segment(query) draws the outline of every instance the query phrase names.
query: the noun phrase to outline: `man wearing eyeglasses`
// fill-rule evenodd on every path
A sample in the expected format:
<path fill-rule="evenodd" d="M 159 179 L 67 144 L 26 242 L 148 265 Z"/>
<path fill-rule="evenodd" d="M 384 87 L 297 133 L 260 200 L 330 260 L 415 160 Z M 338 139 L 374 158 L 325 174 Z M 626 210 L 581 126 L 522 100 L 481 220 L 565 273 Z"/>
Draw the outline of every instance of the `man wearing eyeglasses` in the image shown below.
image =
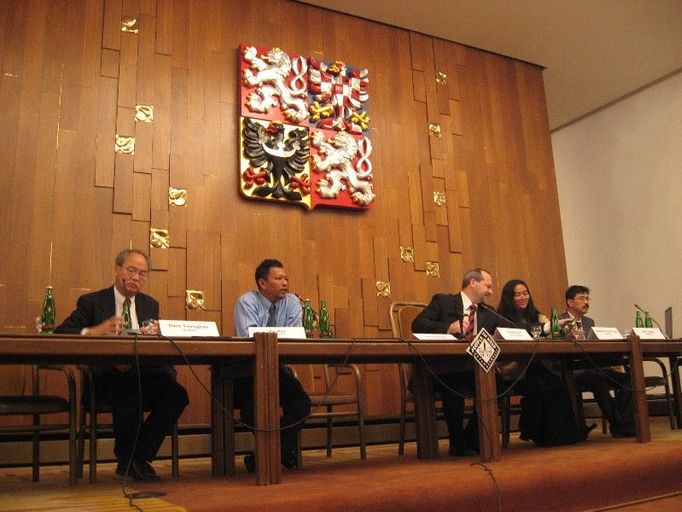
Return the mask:
<path fill-rule="evenodd" d="M 115 443 L 114 452 L 118 462 L 116 472 L 120 475 L 128 475 L 137 481 L 158 481 L 159 477 L 151 465 L 164 439 L 188 403 L 187 391 L 176 381 L 174 368 L 157 365 L 143 365 L 137 370 L 132 364 L 92 367 L 97 402 L 111 404 Z M 78 334 L 86 336 L 108 336 L 140 332 L 151 335 L 158 334 L 159 303 L 149 295 L 141 293 L 148 275 L 148 258 L 143 252 L 133 249 L 120 251 L 115 260 L 113 286 L 81 296 L 78 300 L 76 309 L 55 329 L 55 333 Z M 140 425 L 141 409 L 150 412 Z M 83 398 L 88 399 L 86 391 Z"/>

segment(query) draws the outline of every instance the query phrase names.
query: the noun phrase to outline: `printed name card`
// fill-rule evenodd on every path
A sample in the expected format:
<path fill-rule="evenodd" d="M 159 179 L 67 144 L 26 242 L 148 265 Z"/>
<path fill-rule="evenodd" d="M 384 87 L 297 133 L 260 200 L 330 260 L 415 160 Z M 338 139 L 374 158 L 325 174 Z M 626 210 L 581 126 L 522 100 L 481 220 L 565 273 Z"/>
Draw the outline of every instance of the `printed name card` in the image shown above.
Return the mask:
<path fill-rule="evenodd" d="M 169 337 L 220 337 L 216 323 L 212 321 L 169 320 L 160 319 L 159 322 L 160 331 L 162 336 Z"/>
<path fill-rule="evenodd" d="M 496 340 L 517 341 L 532 341 L 532 337 L 530 335 L 525 329 L 517 328 L 508 328 L 498 327 L 495 332 L 494 337 Z"/>
<path fill-rule="evenodd" d="M 633 327 L 632 332 L 637 335 L 641 339 L 652 339 L 656 340 L 667 339 L 662 333 L 658 327 L 650 328 Z"/>
<path fill-rule="evenodd" d="M 278 339 L 306 339 L 305 329 L 301 326 L 277 327 L 267 327 L 248 327 L 248 335 L 252 338 L 256 332 L 264 332 L 266 333 L 271 332 L 277 333 Z"/>
<path fill-rule="evenodd" d="M 454 341 L 457 339 L 453 335 L 449 334 L 437 333 L 413 333 L 414 337 L 421 341 Z"/>
<path fill-rule="evenodd" d="M 622 340 L 623 336 L 616 327 L 596 327 L 596 326 L 591 328 L 591 330 L 588 339 L 605 340 Z"/>

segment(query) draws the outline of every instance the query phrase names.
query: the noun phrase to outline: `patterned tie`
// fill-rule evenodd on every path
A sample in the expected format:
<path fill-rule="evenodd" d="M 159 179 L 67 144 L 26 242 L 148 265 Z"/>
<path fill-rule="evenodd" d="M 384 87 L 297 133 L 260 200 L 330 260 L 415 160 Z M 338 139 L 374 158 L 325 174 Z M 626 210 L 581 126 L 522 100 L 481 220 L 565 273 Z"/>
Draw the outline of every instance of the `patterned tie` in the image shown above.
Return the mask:
<path fill-rule="evenodd" d="M 466 329 L 464 333 L 464 338 L 467 339 L 473 337 L 475 320 L 475 317 L 477 306 L 476 304 L 471 304 L 468 309 L 469 310 L 468 319 L 468 324 Z"/>
<path fill-rule="evenodd" d="M 269 327 L 275 327 L 277 323 L 276 320 L 276 306 L 274 303 L 270 305 L 269 311 L 269 315 L 266 326 Z"/>
<path fill-rule="evenodd" d="M 132 322 L 131 318 L 130 307 L 131 303 L 130 298 L 126 297 L 123 304 L 122 309 L 123 326 L 126 333 L 132 329 Z"/>
<path fill-rule="evenodd" d="M 574 339 L 579 340 L 585 340 L 586 338 L 585 333 L 582 326 L 582 321 L 578 320 L 574 329 Z"/>

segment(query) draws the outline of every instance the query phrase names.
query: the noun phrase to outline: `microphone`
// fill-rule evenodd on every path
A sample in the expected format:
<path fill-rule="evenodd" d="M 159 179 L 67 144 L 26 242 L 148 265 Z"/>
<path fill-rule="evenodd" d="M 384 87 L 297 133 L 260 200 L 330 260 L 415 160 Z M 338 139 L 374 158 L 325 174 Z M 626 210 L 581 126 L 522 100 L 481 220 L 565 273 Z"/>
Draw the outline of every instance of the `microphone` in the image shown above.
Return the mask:
<path fill-rule="evenodd" d="M 478 305 L 491 312 L 500 319 L 504 320 L 506 323 L 511 325 L 515 328 L 520 328 L 517 323 L 514 322 L 504 316 L 500 314 L 493 308 L 487 304 L 483 302 L 482 302 Z"/>
<path fill-rule="evenodd" d="M 654 322 L 662 333 L 664 332 L 663 329 L 659 323 L 650 315 L 649 311 L 645 310 L 635 303 L 634 307 L 641 312 L 647 314 L 649 314 L 649 318 Z"/>

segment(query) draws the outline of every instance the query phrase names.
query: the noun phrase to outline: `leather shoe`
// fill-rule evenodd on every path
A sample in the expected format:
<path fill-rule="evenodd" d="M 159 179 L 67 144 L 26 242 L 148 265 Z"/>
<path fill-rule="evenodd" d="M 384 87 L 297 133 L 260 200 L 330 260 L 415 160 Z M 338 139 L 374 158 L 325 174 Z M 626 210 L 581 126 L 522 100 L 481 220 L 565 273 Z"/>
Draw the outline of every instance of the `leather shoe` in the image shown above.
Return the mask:
<path fill-rule="evenodd" d="M 254 473 L 256 468 L 255 467 L 255 455 L 252 453 L 248 453 L 244 458 L 244 464 L 248 473 Z"/>
<path fill-rule="evenodd" d="M 467 446 L 451 446 L 449 449 L 449 456 L 456 457 L 465 457 L 472 456 L 476 454 L 476 452 Z"/>
<path fill-rule="evenodd" d="M 131 461 L 129 469 L 126 464 L 118 463 L 116 470 L 116 474 L 125 477 L 127 472 L 127 476 L 139 482 L 160 481 L 160 479 L 156 474 L 151 465 L 145 461 Z"/>
<path fill-rule="evenodd" d="M 298 463 L 298 459 L 297 455 L 295 451 L 291 451 L 282 455 L 281 460 L 282 465 L 286 468 L 291 469 L 296 468 Z"/>

